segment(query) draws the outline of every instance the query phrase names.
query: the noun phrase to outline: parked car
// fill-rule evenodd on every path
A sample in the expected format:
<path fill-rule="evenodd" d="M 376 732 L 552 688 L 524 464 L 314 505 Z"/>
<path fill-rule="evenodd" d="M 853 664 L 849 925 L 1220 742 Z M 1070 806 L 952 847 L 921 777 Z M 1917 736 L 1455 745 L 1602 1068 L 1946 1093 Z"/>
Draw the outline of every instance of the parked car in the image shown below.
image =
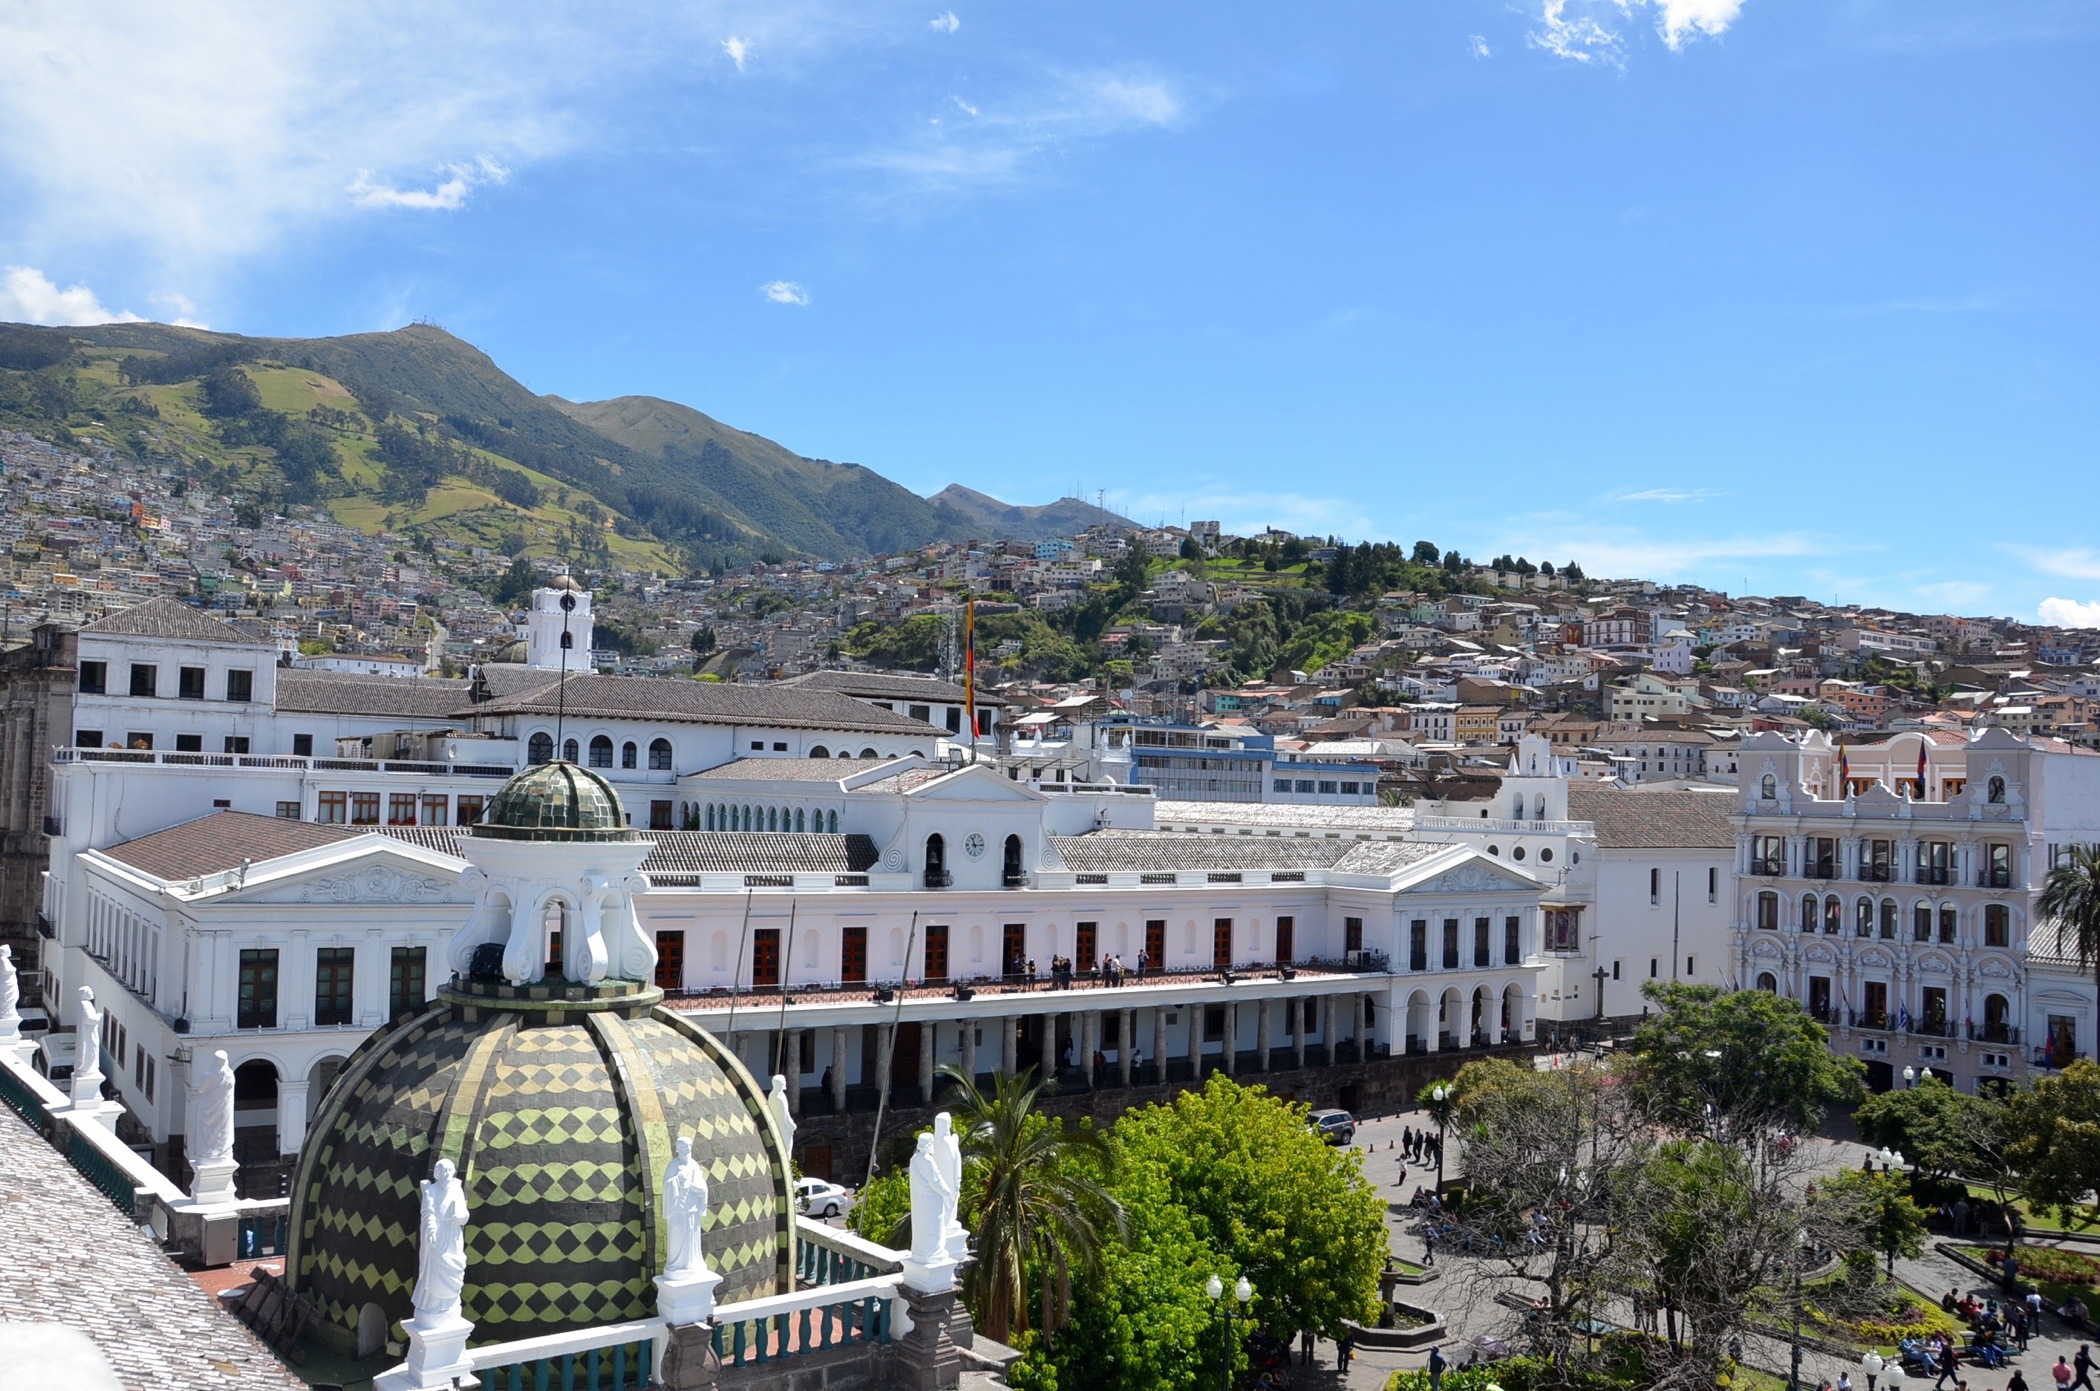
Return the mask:
<path fill-rule="evenodd" d="M 1357 1124 L 1349 1111 L 1340 1109 L 1324 1109 L 1311 1112 L 1309 1122 L 1315 1131 L 1331 1144 L 1348 1146 L 1353 1140 Z"/>
<path fill-rule="evenodd" d="M 825 1218 L 836 1218 L 851 1205 L 851 1194 L 841 1186 L 818 1178 L 806 1177 L 796 1182 L 796 1202 L 798 1213 Z"/>
<path fill-rule="evenodd" d="M 34 1006 L 23 1006 L 18 1011 L 20 1019 L 19 1029 L 22 1036 L 31 1041 L 39 1039 L 47 1033 L 51 1026 L 50 1018 L 44 1009 Z"/>
<path fill-rule="evenodd" d="M 76 1063 L 76 1040 L 74 1032 L 52 1033 L 47 1031 L 38 1035 L 37 1048 L 32 1065 L 50 1081 L 56 1084 L 70 1080 Z"/>

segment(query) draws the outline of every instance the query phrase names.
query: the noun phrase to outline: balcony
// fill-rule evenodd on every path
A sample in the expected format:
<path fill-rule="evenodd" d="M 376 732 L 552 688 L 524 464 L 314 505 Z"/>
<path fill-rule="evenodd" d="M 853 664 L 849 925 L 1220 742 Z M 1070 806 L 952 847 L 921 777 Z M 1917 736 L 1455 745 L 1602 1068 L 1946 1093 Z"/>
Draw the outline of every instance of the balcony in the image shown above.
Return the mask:
<path fill-rule="evenodd" d="M 2009 869 L 1986 869 L 1979 876 L 1978 887 L 1997 889 L 2007 889 L 2012 887 L 2012 877 Z"/>
<path fill-rule="evenodd" d="M 1750 873 L 1754 876 L 1777 877 L 1785 875 L 1785 860 L 1783 856 L 1774 857 L 1753 857 L 1750 863 Z"/>
<path fill-rule="evenodd" d="M 1952 1021 L 1940 1018 L 1930 1018 L 1913 1022 L 1909 1031 L 1914 1034 L 1929 1037 L 1956 1037 L 1957 1031 Z"/>
<path fill-rule="evenodd" d="M 1861 867 L 1859 878 L 1861 882 L 1878 883 L 1894 882 L 1893 869 L 1888 864 L 1866 864 Z"/>
<path fill-rule="evenodd" d="M 1915 883 L 1945 886 L 1950 883 L 1950 870 L 1945 866 L 1919 866 Z"/>
<path fill-rule="evenodd" d="M 929 869 L 924 872 L 923 879 L 924 887 L 930 889 L 943 889 L 951 886 L 953 881 L 951 873 L 943 869 Z"/>
<path fill-rule="evenodd" d="M 1833 860 L 1821 859 L 1804 864 L 1803 877 L 1813 879 L 1834 880 L 1840 877 L 1837 862 Z"/>

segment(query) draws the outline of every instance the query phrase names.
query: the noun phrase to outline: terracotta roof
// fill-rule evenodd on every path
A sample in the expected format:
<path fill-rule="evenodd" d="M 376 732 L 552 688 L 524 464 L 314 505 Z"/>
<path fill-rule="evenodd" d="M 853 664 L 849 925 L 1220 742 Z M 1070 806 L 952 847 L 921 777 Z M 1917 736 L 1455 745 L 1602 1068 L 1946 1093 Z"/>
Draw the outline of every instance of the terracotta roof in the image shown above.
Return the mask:
<path fill-rule="evenodd" d="M 353 714 L 438 719 L 464 717 L 469 707 L 469 683 L 462 679 L 384 676 L 283 668 L 277 674 L 275 708 L 280 713 Z"/>
<path fill-rule="evenodd" d="M 240 868 L 244 861 L 262 862 L 348 839 L 361 832 L 348 828 L 225 810 L 104 849 L 107 856 L 170 883 Z"/>
<path fill-rule="evenodd" d="M 1330 868 L 1358 849 L 1390 844 L 1397 849 L 1408 848 L 1403 844 L 1321 838 L 1226 837 L 1184 833 L 1105 830 L 1077 836 L 1051 836 L 1052 844 L 1068 870 L 1081 873 L 1126 872 L 1217 871 Z M 1436 845 L 1419 847 L 1423 854 L 1437 853 L 1449 847 Z"/>
<path fill-rule="evenodd" d="M 170 596 L 159 596 L 86 624 L 80 631 L 95 635 L 130 636 L 169 640 L 201 641 L 222 644 L 269 647 L 273 644 L 251 636 Z"/>
<path fill-rule="evenodd" d="M 851 794 L 901 794 L 930 781 L 956 772 L 957 768 L 937 764 L 909 767 L 896 774 L 850 788 Z"/>
<path fill-rule="evenodd" d="M 931 677 L 886 673 L 871 673 L 824 669 L 786 678 L 773 685 L 805 689 L 834 691 L 858 698 L 930 703 L 964 704 L 968 698 L 965 686 Z M 975 701 L 981 706 L 1003 707 L 1007 701 L 980 688 Z"/>
<path fill-rule="evenodd" d="M 877 767 L 892 760 L 849 758 L 743 758 L 689 775 L 694 780 L 759 780 L 813 782 L 835 782 L 850 775 Z"/>
<path fill-rule="evenodd" d="M 1736 840 L 1728 818 L 1737 801 L 1726 792 L 1652 791 L 1622 790 L 1591 784 L 1569 784 L 1569 817 L 1594 823 L 1599 848 L 1733 848 Z"/>
<path fill-rule="evenodd" d="M 710 872 L 784 873 L 864 873 L 875 867 L 880 856 L 872 839 L 865 835 L 774 832 L 718 832 L 675 831 L 643 833 L 655 846 L 641 868 L 646 875 Z"/>
<path fill-rule="evenodd" d="M 779 727 L 873 733 L 905 738 L 924 738 L 942 734 L 930 724 L 883 710 L 838 693 L 771 685 L 743 685 L 662 678 L 587 675 L 568 678 L 565 705 L 569 716 Z M 498 698 L 473 708 L 478 715 L 557 713 L 555 682 Z"/>

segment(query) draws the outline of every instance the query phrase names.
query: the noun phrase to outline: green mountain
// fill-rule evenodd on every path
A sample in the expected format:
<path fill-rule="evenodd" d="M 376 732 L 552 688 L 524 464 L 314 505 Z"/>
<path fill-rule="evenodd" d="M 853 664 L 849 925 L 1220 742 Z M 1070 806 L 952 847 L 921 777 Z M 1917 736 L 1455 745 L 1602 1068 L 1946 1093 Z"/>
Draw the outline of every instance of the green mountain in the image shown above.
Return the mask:
<path fill-rule="evenodd" d="M 839 560 L 909 549 L 931 541 L 1035 535 L 1079 502 L 1019 509 L 956 487 L 929 501 L 861 466 L 809 459 L 677 403 L 639 396 L 582 404 L 532 393 L 477 349 L 433 325 L 323 339 L 255 338 L 141 322 L 66 328 L 0 325 L 0 425 L 68 443 L 97 441 L 137 458 L 175 463 L 189 476 L 260 508 L 310 502 L 363 529 L 441 533 L 462 541 L 592 562 L 699 569 L 788 555 Z"/>
<path fill-rule="evenodd" d="M 799 456 L 769 439 L 730 427 L 690 407 L 653 397 L 629 396 L 578 404 L 551 396 L 543 399 L 590 429 L 682 475 L 701 480 L 741 516 L 789 546 L 809 554 L 837 558 L 907 550 L 936 539 L 965 540 L 991 534 L 972 526 L 974 518 L 919 496 L 859 464 L 839 464 Z"/>
<path fill-rule="evenodd" d="M 975 535 L 1032 540 L 1072 536 L 1097 524 L 1134 531 L 1139 525 L 1118 514 L 1068 496 L 1049 504 L 1028 506 L 1010 505 L 994 497 L 953 483 L 931 498 L 931 502 L 965 518 Z"/>

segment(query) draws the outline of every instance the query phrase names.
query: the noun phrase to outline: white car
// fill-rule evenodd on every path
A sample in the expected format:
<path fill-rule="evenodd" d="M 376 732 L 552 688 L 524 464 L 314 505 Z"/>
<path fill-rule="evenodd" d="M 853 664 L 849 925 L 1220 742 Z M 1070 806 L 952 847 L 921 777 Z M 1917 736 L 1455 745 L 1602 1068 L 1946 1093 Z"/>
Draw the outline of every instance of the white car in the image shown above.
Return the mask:
<path fill-rule="evenodd" d="M 841 1186 L 821 1179 L 806 1177 L 797 1181 L 795 1189 L 797 1210 L 801 1214 L 825 1218 L 835 1218 L 844 1212 L 851 1203 L 851 1194 Z"/>

